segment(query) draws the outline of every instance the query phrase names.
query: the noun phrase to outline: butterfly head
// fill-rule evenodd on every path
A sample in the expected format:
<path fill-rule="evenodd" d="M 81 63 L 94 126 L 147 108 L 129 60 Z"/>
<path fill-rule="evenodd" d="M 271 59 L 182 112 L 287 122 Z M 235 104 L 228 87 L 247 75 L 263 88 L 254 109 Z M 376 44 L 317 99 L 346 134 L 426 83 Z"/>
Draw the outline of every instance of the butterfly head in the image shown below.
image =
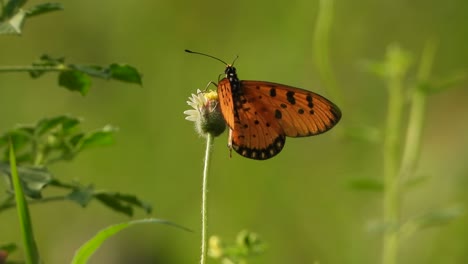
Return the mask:
<path fill-rule="evenodd" d="M 236 68 L 231 64 L 227 64 L 225 71 L 226 77 L 226 78 L 230 79 L 231 78 L 237 78 Z"/>

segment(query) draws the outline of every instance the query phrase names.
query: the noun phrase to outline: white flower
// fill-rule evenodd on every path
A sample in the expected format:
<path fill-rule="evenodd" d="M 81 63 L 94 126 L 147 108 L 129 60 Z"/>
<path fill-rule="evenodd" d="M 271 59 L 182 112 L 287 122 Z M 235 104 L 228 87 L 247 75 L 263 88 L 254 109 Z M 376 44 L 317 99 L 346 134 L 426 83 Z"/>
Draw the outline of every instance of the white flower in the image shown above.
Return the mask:
<path fill-rule="evenodd" d="M 213 91 L 203 92 L 197 89 L 197 93 L 190 96 L 187 102 L 193 109 L 187 110 L 183 113 L 187 115 L 184 119 L 195 122 L 195 126 L 198 133 L 203 136 L 210 134 L 214 136 L 218 136 L 223 133 L 226 127 L 226 124 L 220 110 L 217 92 Z"/>

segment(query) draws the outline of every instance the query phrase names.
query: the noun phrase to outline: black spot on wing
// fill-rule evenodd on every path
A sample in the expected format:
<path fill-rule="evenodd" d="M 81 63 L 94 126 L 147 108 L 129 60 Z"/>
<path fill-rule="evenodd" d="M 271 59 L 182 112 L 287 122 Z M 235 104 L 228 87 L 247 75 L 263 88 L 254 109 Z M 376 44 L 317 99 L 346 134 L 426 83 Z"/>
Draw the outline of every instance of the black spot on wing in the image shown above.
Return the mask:
<path fill-rule="evenodd" d="M 288 102 L 292 104 L 292 105 L 296 104 L 295 96 L 295 92 L 291 91 L 288 91 L 286 94 Z"/>
<path fill-rule="evenodd" d="M 282 114 L 280 110 L 276 109 L 275 112 L 275 118 L 277 119 L 281 119 L 282 118 Z"/>
<path fill-rule="evenodd" d="M 275 156 L 281 151 L 284 146 L 286 137 L 282 135 L 279 135 L 271 144 L 264 148 L 260 149 L 254 148 L 250 148 L 247 146 L 240 146 L 233 144 L 233 148 L 236 152 L 245 157 L 257 160 L 265 160 L 271 158 Z"/>

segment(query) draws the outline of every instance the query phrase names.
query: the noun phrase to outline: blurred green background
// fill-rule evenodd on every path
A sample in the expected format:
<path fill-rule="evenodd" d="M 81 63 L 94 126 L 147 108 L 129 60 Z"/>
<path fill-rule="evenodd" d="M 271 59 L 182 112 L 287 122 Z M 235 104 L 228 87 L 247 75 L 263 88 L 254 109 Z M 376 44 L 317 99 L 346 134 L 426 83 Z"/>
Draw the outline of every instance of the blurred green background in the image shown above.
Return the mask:
<path fill-rule="evenodd" d="M 115 146 L 86 151 L 74 161 L 52 167 L 53 174 L 65 180 L 79 179 L 82 183 L 94 183 L 96 187 L 136 194 L 154 206 L 153 216 L 168 219 L 196 231 L 189 233 L 165 226 L 153 225 L 134 227 L 109 240 L 96 254 L 90 263 L 198 263 L 202 159 L 205 141 L 194 132 L 192 124 L 184 120 L 187 97 L 223 72 L 224 66 L 213 60 L 183 53 L 186 48 L 211 54 L 229 62 L 239 55 L 236 65 L 241 79 L 267 80 L 304 88 L 327 95 L 320 82 L 313 56 L 313 34 L 319 5 L 318 1 L 183 1 L 179 0 L 101 1 L 63 1 L 66 11 L 53 13 L 28 20 L 22 36 L 2 36 L 0 42 L 1 65 L 23 65 L 31 63 L 44 53 L 54 56 L 65 56 L 68 62 L 106 65 L 112 62 L 130 63 L 143 73 L 143 87 L 112 81 L 94 80 L 90 93 L 85 97 L 58 87 L 55 73 L 33 81 L 25 74 L 2 74 L 0 80 L 0 131 L 4 132 L 19 123 L 32 123 L 43 117 L 66 113 L 85 118 L 85 129 L 95 129 L 109 123 L 120 127 Z M 256 231 L 268 244 L 268 252 L 253 259 L 250 263 L 379 263 L 381 251 L 381 235 L 367 230 L 382 218 L 381 193 L 356 191 L 348 187 L 353 178 L 382 178 L 381 144 L 358 141 L 340 137 L 345 127 L 371 126 L 381 130 L 385 125 L 386 95 L 385 84 L 374 76 L 361 70 L 359 64 L 366 60 L 382 60 L 388 45 L 395 42 L 413 53 L 416 62 L 427 39 L 439 41 L 433 76 L 438 77 L 468 68 L 468 2 L 464 0 L 438 1 L 381 1 L 361 0 L 357 1 L 335 1 L 334 22 L 330 38 L 331 61 L 338 84 L 345 100 L 342 122 L 329 133 L 313 138 L 290 139 L 280 155 L 268 161 L 248 160 L 236 154 L 229 158 L 226 134 L 216 139 L 209 182 L 209 232 L 231 241 L 242 228 Z M 461 87 L 430 96 L 419 173 L 431 178 L 404 196 L 403 215 L 405 219 L 438 209 L 467 203 L 468 90 L 466 81 Z M 39 248 L 46 263 L 69 263 L 75 250 L 101 228 L 129 219 L 94 203 L 84 210 L 69 202 L 31 206 Z M 468 218 L 464 216 L 447 225 L 419 232 L 401 244 L 400 263 L 468 263 Z M 16 212 L 11 210 L 0 215 L 0 243 L 20 242 Z M 147 217 L 141 211 L 134 218 Z M 22 254 L 16 254 L 11 258 L 20 259 Z"/>

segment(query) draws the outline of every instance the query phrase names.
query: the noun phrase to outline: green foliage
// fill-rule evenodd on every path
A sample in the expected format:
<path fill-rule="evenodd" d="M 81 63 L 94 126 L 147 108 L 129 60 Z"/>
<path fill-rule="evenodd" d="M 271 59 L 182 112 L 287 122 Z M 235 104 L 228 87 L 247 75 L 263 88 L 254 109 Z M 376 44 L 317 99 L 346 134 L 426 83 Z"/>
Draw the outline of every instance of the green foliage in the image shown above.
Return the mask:
<path fill-rule="evenodd" d="M 10 144 L 9 151 L 9 156 L 11 175 L 12 183 L 15 196 L 16 206 L 18 216 L 25 254 L 27 264 L 40 264 L 40 259 L 39 252 L 37 246 L 34 236 L 33 228 L 29 212 L 28 204 L 24 195 L 22 186 L 17 170 L 14 148 L 13 144 Z"/>
<path fill-rule="evenodd" d="M 22 165 L 36 165 L 47 166 L 58 161 L 71 160 L 82 151 L 88 148 L 96 146 L 106 146 L 114 143 L 114 133 L 118 130 L 114 127 L 109 125 L 92 132 L 83 132 L 79 127 L 82 121 L 81 119 L 64 115 L 42 119 L 35 124 L 19 126 L 5 133 L 0 135 L 0 150 L 4 148 L 4 155 L 3 159 L 5 160 L 8 149 L 7 150 L 8 139 L 10 139 L 17 150 L 18 159 L 18 163 Z"/>
<path fill-rule="evenodd" d="M 71 264 L 87 264 L 89 259 L 102 244 L 104 242 L 111 237 L 121 231 L 129 227 L 140 224 L 155 223 L 159 224 L 163 224 L 178 228 L 182 230 L 191 232 L 191 230 L 166 220 L 151 218 L 147 219 L 135 220 L 113 225 L 103 229 L 91 239 L 84 244 L 77 250 Z"/>
<path fill-rule="evenodd" d="M 384 184 L 379 180 L 367 178 L 362 178 L 358 179 L 355 179 L 349 182 L 349 187 L 355 190 L 365 191 L 369 191 L 382 192 L 384 189 Z"/>
<path fill-rule="evenodd" d="M 70 161 L 85 149 L 100 146 L 106 146 L 114 143 L 114 135 L 117 129 L 109 125 L 92 132 L 84 132 L 80 129 L 81 119 L 62 115 L 50 118 L 44 118 L 32 125 L 22 125 L 5 133 L 0 136 L 0 150 L 4 149 L 3 162 L 0 158 L 0 172 L 11 176 L 11 171 L 6 161 L 9 149 L 8 145 L 10 140 L 17 151 L 18 171 L 25 194 L 28 198 L 39 199 L 35 202 L 66 200 L 75 202 L 85 208 L 92 200 L 96 200 L 114 211 L 130 216 L 134 214 L 134 208 L 140 208 L 149 214 L 152 210 L 151 206 L 144 202 L 134 195 L 98 190 L 91 185 L 84 186 L 76 182 L 66 183 L 61 181 L 52 175 L 47 168 L 50 164 L 61 161 Z M 47 186 L 67 191 L 64 196 L 44 197 L 43 192 Z M 10 195 L 0 205 L 0 211 L 15 206 Z"/>
<path fill-rule="evenodd" d="M 406 79 L 413 62 L 413 54 L 400 48 L 397 44 L 389 45 L 387 51 L 385 59 L 381 62 L 368 63 L 365 68 L 386 82 L 389 97 L 383 151 L 383 165 L 384 179 L 383 184 L 367 179 L 355 181 L 350 185 L 355 189 L 364 190 L 383 190 L 383 202 L 384 213 L 382 226 L 383 234 L 383 245 L 382 264 L 396 264 L 398 257 L 398 251 L 402 237 L 407 237 L 424 228 L 445 224 L 461 216 L 460 208 L 445 210 L 434 210 L 422 216 L 403 221 L 401 215 L 402 197 L 409 187 L 418 186 L 425 181 L 427 177 L 417 177 L 416 172 L 420 154 L 426 107 L 426 100 L 429 95 L 447 88 L 466 78 L 466 74 L 459 74 L 454 78 L 449 78 L 441 85 L 430 81 L 430 73 L 434 60 L 436 45 L 434 41 L 428 41 L 423 51 L 416 78 L 416 84 L 407 84 Z M 405 106 L 408 100 L 405 95 L 409 95 L 409 106 L 407 124 L 404 124 Z M 403 129 L 406 125 L 406 138 L 403 137 Z"/>
<path fill-rule="evenodd" d="M 38 61 L 33 63 L 30 69 L 25 68 L 29 73 L 32 78 L 37 78 L 48 72 L 57 71 L 59 72 L 58 84 L 63 87 L 71 91 L 75 91 L 79 92 L 83 95 L 87 94 L 91 85 L 91 77 L 99 78 L 108 80 L 112 79 L 142 85 L 141 76 L 136 69 L 132 66 L 124 64 L 119 64 L 113 63 L 106 67 L 94 65 L 68 64 L 65 63 L 65 58 L 54 58 L 48 55 L 42 55 Z"/>
<path fill-rule="evenodd" d="M 216 236 L 211 236 L 209 240 L 209 248 L 208 255 L 213 258 L 219 260 L 224 264 L 246 264 L 248 259 L 254 256 L 261 254 L 266 250 L 267 246 L 256 233 L 251 232 L 244 230 L 237 234 L 235 243 L 226 243 L 222 241 L 220 237 Z"/>
<path fill-rule="evenodd" d="M 66 183 L 54 177 L 48 170 L 48 166 L 56 162 L 72 160 L 84 150 L 98 146 L 106 146 L 114 143 L 115 127 L 108 125 L 93 132 L 85 132 L 80 129 L 81 119 L 64 115 L 54 117 L 41 119 L 37 123 L 30 125 L 21 125 L 0 135 L 0 152 L 4 152 L 0 159 L 0 173 L 6 175 L 11 189 L 4 201 L 0 203 L 0 211 L 11 208 L 17 208 L 27 264 L 37 264 L 41 262 L 35 241 L 28 209 L 28 203 L 41 203 L 51 201 L 69 200 L 85 207 L 93 200 L 97 200 L 107 207 L 117 212 L 132 216 L 135 208 L 140 208 L 150 213 L 152 207 L 134 195 L 98 190 L 91 185 L 82 185 L 76 182 Z M 44 54 L 38 61 L 29 66 L 6 66 L 0 67 L 0 72 L 28 72 L 32 78 L 38 78 L 48 72 L 59 72 L 57 84 L 71 91 L 79 91 L 83 96 L 87 94 L 91 85 L 91 77 L 106 79 L 112 79 L 142 85 L 141 76 L 135 68 L 129 65 L 113 63 L 106 67 L 92 65 L 66 64 L 64 58 L 54 58 Z M 0 0 L 0 34 L 21 34 L 26 17 L 27 18 L 62 9 L 62 5 L 55 3 L 45 3 L 36 5 L 28 9 L 23 8 L 27 0 L 12 0 L 6 1 Z M 100 233 L 97 239 L 88 243 L 94 250 L 89 249 L 83 254 L 77 254 L 81 259 L 89 257 L 108 236 L 128 226 L 138 223 L 155 222 L 177 226 L 169 221 L 155 219 L 134 221 L 111 227 Z M 8 244 L 0 248 L 0 262 L 4 263 L 9 253 L 16 249 L 16 245 Z M 46 187 L 52 187 L 67 191 L 64 195 L 54 196 L 47 196 L 43 194 Z"/>
<path fill-rule="evenodd" d="M 18 35 L 22 33 L 22 29 L 26 18 L 64 9 L 60 3 L 45 3 L 36 5 L 28 9 L 24 9 L 23 6 L 27 1 L 25 0 L 8 0 L 0 11 L 0 34 L 14 34 Z"/>

